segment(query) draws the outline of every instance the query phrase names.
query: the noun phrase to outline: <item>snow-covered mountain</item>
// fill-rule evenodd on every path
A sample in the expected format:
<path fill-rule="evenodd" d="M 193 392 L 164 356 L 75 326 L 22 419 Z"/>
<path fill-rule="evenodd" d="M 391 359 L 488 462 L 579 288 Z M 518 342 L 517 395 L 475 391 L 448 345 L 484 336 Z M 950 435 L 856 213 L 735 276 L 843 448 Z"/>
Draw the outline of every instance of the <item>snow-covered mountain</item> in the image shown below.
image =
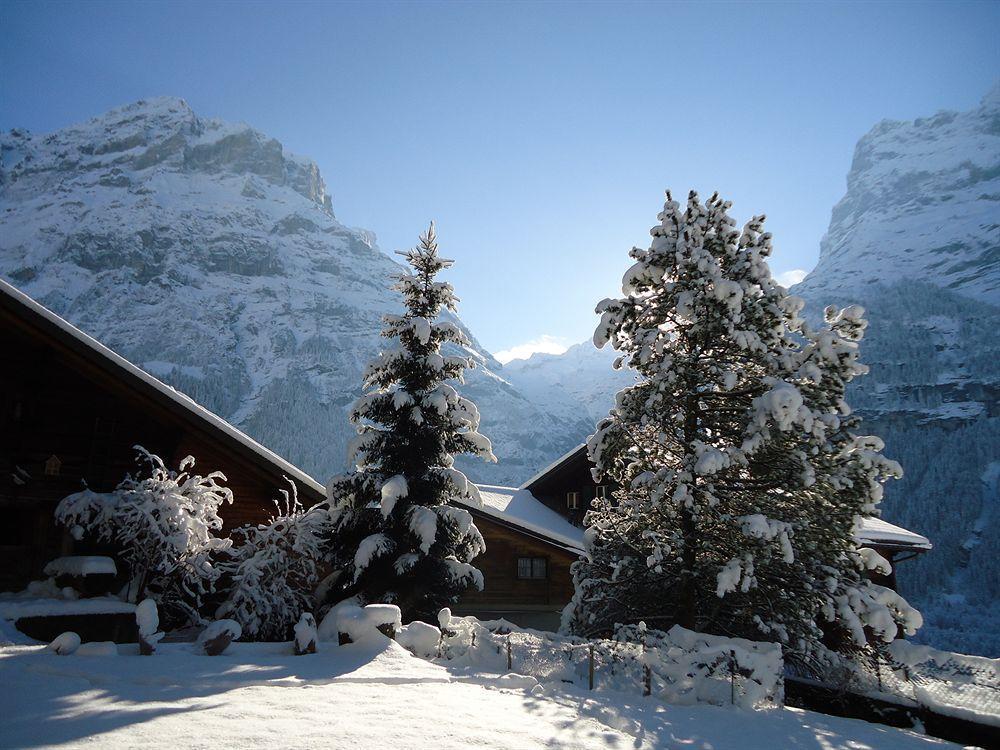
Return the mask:
<path fill-rule="evenodd" d="M 997 157 L 1000 138 L 1000 83 L 983 98 L 980 107 L 963 113 L 942 111 L 933 116 L 910 121 L 883 120 L 858 142 L 847 179 L 848 192 L 833 209 L 830 226 L 822 241 L 819 263 L 795 290 L 810 299 L 840 292 L 867 293 L 867 287 L 908 279 L 924 281 L 994 305 L 1000 303 L 1000 168 Z"/>
<path fill-rule="evenodd" d="M 634 375 L 628 370 L 613 371 L 612 366 L 617 353 L 609 347 L 597 349 L 590 340 L 571 347 L 561 354 L 535 353 L 529 359 L 509 361 L 503 368 L 503 376 L 528 398 L 549 410 L 569 418 L 573 415 L 584 415 L 588 422 L 588 431 L 579 436 L 579 442 L 590 433 L 598 420 L 606 416 L 618 391 L 635 381 Z"/>
<path fill-rule="evenodd" d="M 344 412 L 359 392 L 362 369 L 383 344 L 378 335 L 381 314 L 402 309 L 389 284 L 400 267 L 376 246 L 374 235 L 339 223 L 316 164 L 287 152 L 280 143 L 248 127 L 200 118 L 179 98 L 157 98 L 119 108 L 87 122 L 44 136 L 16 130 L 0 135 L 0 275 L 142 367 L 185 392 L 322 480 L 345 467 L 345 443 L 352 433 Z M 502 367 L 472 339 L 478 364 L 464 391 L 478 403 L 484 416 L 482 431 L 493 440 L 499 464 L 466 463 L 474 478 L 495 483 L 517 482 L 566 449 L 587 426 L 580 416 L 554 414 L 528 400 L 497 373 Z"/>

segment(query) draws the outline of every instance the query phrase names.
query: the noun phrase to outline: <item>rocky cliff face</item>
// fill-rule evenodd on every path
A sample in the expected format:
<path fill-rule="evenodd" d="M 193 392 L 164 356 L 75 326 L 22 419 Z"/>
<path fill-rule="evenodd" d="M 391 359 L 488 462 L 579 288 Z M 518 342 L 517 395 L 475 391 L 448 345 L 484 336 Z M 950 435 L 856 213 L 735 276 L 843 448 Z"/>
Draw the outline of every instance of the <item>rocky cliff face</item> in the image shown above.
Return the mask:
<path fill-rule="evenodd" d="M 872 372 L 852 386 L 848 400 L 866 417 L 866 429 L 886 439 L 887 453 L 902 463 L 906 476 L 888 487 L 882 513 L 889 520 L 925 533 L 936 546 L 931 553 L 897 566 L 903 591 L 924 611 L 927 624 L 918 638 L 948 649 L 1000 655 L 1000 494 L 996 480 L 1000 469 L 1000 215 L 1000 90 L 997 86 L 972 112 L 946 112 L 909 122 L 883 121 L 862 138 L 857 146 L 845 196 L 834 208 L 817 267 L 792 291 L 807 300 L 807 311 L 818 318 L 824 305 L 859 303 L 867 308 L 870 325 L 861 351 Z"/>
<path fill-rule="evenodd" d="M 1000 84 L 984 97 L 980 107 L 965 113 L 945 112 L 908 122 L 883 120 L 856 145 L 845 196 L 833 209 L 829 230 L 821 242 L 820 258 L 816 267 L 795 290 L 810 298 L 838 292 L 865 293 L 865 288 L 904 279 L 924 281 L 994 305 L 1000 303 Z"/>
<path fill-rule="evenodd" d="M 323 481 L 345 467 L 345 445 L 351 434 L 344 410 L 358 394 L 363 366 L 380 350 L 380 315 L 401 309 L 389 285 L 399 266 L 376 247 L 373 234 L 339 223 L 316 164 L 286 152 L 281 144 L 248 127 L 199 118 L 181 99 L 164 98 L 138 102 L 74 127 L 43 136 L 16 130 L 0 135 L 0 273 L 21 289 L 142 367 L 198 400 Z M 558 416 L 534 404 L 497 374 L 501 366 L 474 341 L 471 353 L 480 363 L 464 391 L 478 402 L 485 418 L 482 431 L 493 439 L 500 464 L 466 464 L 473 478 L 500 483 L 518 481 L 569 447 L 575 434 L 585 429 L 579 418 Z"/>

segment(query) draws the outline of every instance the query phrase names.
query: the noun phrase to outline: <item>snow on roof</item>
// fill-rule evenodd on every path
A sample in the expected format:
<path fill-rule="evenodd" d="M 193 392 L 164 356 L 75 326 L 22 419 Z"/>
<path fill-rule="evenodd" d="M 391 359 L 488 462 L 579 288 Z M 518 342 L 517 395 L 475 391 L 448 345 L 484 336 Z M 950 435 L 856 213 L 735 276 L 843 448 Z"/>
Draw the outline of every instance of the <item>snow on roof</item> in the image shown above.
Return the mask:
<path fill-rule="evenodd" d="M 584 548 L 584 530 L 573 525 L 563 517 L 543 504 L 527 490 L 515 488 L 486 485 L 477 485 L 483 501 L 482 511 L 489 515 L 500 519 L 544 537 L 572 550 L 582 552 Z"/>
<path fill-rule="evenodd" d="M 0 278 L 0 292 L 51 323 L 98 355 L 147 384 L 189 412 L 250 450 L 283 473 L 316 491 L 325 494 L 325 488 L 314 479 L 254 440 L 222 418 L 202 406 L 186 395 L 159 380 L 130 362 L 45 307 L 7 282 Z"/>
<path fill-rule="evenodd" d="M 874 517 L 867 517 L 863 519 L 861 528 L 857 536 L 858 542 L 878 545 L 897 546 L 902 546 L 928 550 L 932 548 L 931 542 L 924 536 L 887 522 L 880 518 Z"/>
<path fill-rule="evenodd" d="M 586 442 L 573 448 L 559 458 L 542 469 L 526 481 L 520 485 L 520 489 L 524 489 L 529 487 L 537 481 L 562 464 L 575 456 L 581 451 L 586 449 Z"/>

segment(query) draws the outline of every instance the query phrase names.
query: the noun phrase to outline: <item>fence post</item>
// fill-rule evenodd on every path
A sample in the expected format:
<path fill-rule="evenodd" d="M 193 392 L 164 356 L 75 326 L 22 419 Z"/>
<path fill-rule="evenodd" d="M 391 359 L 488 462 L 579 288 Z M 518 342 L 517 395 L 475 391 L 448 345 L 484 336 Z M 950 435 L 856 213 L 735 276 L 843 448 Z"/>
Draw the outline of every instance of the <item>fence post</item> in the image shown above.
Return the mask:
<path fill-rule="evenodd" d="M 507 667 L 508 672 L 512 670 L 512 652 L 510 638 L 510 634 L 508 633 L 506 641 Z"/>
<path fill-rule="evenodd" d="M 730 650 L 730 659 L 729 666 L 731 678 L 731 704 L 735 706 L 735 676 L 736 672 L 735 665 L 736 661 L 735 650 Z"/>
<path fill-rule="evenodd" d="M 589 687 L 590 691 L 594 689 L 594 646 L 592 642 L 589 645 L 589 663 L 588 667 Z"/>
<path fill-rule="evenodd" d="M 651 669 L 648 663 L 646 637 L 644 632 L 642 643 L 643 678 L 643 696 L 651 696 Z"/>

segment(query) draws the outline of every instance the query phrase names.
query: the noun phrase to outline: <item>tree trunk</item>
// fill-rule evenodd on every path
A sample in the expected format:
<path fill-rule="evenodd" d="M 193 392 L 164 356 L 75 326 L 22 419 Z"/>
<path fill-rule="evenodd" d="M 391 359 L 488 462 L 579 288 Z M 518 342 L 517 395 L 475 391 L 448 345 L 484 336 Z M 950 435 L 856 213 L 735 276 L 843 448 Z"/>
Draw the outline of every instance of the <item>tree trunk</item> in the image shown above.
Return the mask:
<path fill-rule="evenodd" d="M 681 626 L 690 630 L 697 630 L 697 612 L 698 608 L 696 582 L 697 540 L 697 528 L 694 518 L 693 510 L 684 505 L 681 509 L 681 530 L 683 542 L 682 557 L 683 570 L 680 580 L 680 590 L 678 599 L 679 609 L 676 620 Z M 687 397 L 684 431 L 684 438 L 688 450 L 697 436 L 698 418 L 698 406 L 697 395 L 692 395 Z M 692 498 L 696 499 L 695 477 L 692 481 Z"/>

